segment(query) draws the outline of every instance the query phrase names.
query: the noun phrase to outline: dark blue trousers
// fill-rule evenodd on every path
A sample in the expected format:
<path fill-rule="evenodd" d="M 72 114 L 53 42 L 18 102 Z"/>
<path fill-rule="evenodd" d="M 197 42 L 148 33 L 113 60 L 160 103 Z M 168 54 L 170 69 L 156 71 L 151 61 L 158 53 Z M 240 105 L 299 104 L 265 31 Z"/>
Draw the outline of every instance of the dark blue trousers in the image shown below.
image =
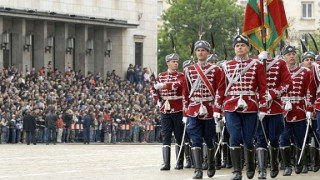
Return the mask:
<path fill-rule="evenodd" d="M 313 122 L 312 127 L 313 125 L 313 130 L 314 128 L 317 134 L 319 140 L 320 138 L 320 111 L 316 111 L 316 118 L 317 120 L 315 124 L 313 120 Z"/>
<path fill-rule="evenodd" d="M 163 145 L 170 145 L 171 143 L 172 132 L 173 132 L 175 137 L 176 141 L 177 144 L 181 145 L 181 142 L 183 133 L 182 112 L 176 112 L 178 113 L 173 113 L 167 114 L 161 113 L 161 130 L 163 138 Z"/>
<path fill-rule="evenodd" d="M 281 147 L 290 146 L 291 143 L 290 138 L 293 137 L 295 146 L 299 148 L 302 148 L 304 138 L 306 130 L 306 121 L 302 120 L 304 121 L 290 122 L 285 122 L 285 126 L 284 130 L 280 136 L 280 145 Z"/>
<path fill-rule="evenodd" d="M 309 128 L 307 142 L 308 144 L 312 144 L 311 143 L 312 138 L 318 138 L 319 140 L 317 133 L 317 120 L 315 119 L 316 120 L 312 120 L 311 128 L 310 126 Z M 318 149 L 319 145 L 316 139 L 314 139 L 316 149 L 317 147 Z M 313 137 L 316 135 L 318 137 Z M 316 133 L 313 133 L 314 132 Z"/>
<path fill-rule="evenodd" d="M 280 136 L 284 129 L 284 118 L 282 114 L 278 114 L 278 115 L 266 115 L 262 122 L 267 137 L 270 142 L 270 145 L 273 147 L 279 147 L 279 142 Z M 257 134 L 256 132 L 257 142 L 257 147 L 267 148 L 267 142 L 266 142 L 262 127 L 260 121 L 258 124 Z"/>
<path fill-rule="evenodd" d="M 202 120 L 197 118 L 199 117 L 188 117 L 187 128 L 186 126 L 188 134 L 192 142 L 192 147 L 202 147 L 203 142 L 203 138 L 208 148 L 212 148 L 214 147 L 213 142 L 215 140 L 216 132 L 215 126 L 215 122 L 213 118 L 209 120 Z"/>
<path fill-rule="evenodd" d="M 258 120 L 257 117 L 257 113 L 249 113 L 229 112 L 225 112 L 226 123 L 230 136 L 230 146 L 233 147 L 238 147 L 243 142 L 245 147 L 248 149 L 253 149 L 254 147 L 254 138 L 257 128 L 257 124 Z"/>

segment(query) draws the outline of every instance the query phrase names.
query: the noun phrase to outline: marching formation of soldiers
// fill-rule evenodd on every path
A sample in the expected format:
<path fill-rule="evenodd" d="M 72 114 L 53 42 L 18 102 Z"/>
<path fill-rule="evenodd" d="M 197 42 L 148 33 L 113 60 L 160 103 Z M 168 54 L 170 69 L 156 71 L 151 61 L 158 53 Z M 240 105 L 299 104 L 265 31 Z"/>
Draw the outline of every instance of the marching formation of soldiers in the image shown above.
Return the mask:
<path fill-rule="evenodd" d="M 173 131 L 176 141 L 176 164 L 175 169 L 189 168 L 194 167 L 193 179 L 203 179 L 203 170 L 207 170 L 207 177 L 213 177 L 217 169 L 224 167 L 233 168 L 232 180 L 242 180 L 242 168 L 246 166 L 246 177 L 252 180 L 258 168 L 258 179 L 267 179 L 267 168 L 270 167 L 270 176 L 275 179 L 278 175 L 280 167 L 279 163 L 281 158 L 281 166 L 283 170 L 283 176 L 290 176 L 292 172 L 292 165 L 296 174 L 305 173 L 309 171 L 318 172 L 320 165 L 320 151 L 319 147 L 320 125 L 320 63 L 316 62 L 317 56 L 311 51 L 304 52 L 301 57 L 301 66 L 296 65 L 297 52 L 294 46 L 288 45 L 283 48 L 281 54 L 273 58 L 270 54 L 264 51 L 259 54 L 257 58 L 249 58 L 250 44 L 249 38 L 244 35 L 237 35 L 233 41 L 235 55 L 234 59 L 217 64 L 217 55 L 212 51 L 211 46 L 207 41 L 201 39 L 194 44 L 194 49 L 198 62 L 189 61 L 184 64 L 184 73 L 178 72 L 179 55 L 175 52 L 166 56 L 165 60 L 169 69 L 159 74 L 151 89 L 152 94 L 161 111 L 163 143 L 163 157 L 164 165 L 160 170 L 170 170 L 171 135 Z M 183 167 L 184 154 L 186 159 Z"/>

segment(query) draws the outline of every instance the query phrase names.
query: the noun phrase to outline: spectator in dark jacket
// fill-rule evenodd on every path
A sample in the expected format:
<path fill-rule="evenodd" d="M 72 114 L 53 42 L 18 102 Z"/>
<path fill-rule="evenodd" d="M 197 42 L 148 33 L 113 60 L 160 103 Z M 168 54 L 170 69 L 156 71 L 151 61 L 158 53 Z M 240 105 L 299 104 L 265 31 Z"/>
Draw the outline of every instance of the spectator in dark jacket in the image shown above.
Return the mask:
<path fill-rule="evenodd" d="M 70 140 L 70 130 L 69 128 L 72 122 L 73 114 L 72 115 L 72 111 L 73 110 L 69 109 L 63 114 L 62 119 L 63 117 L 63 121 L 65 125 L 64 130 L 63 128 L 62 142 L 69 142 Z"/>
<path fill-rule="evenodd" d="M 84 140 L 84 144 L 87 144 L 85 143 L 89 144 L 90 140 L 90 127 L 93 121 L 93 119 L 89 112 L 87 111 L 85 111 L 85 115 L 82 122 L 83 124 L 83 132 Z"/>
<path fill-rule="evenodd" d="M 47 129 L 47 143 L 45 144 L 49 145 L 49 142 L 53 142 L 54 146 L 56 143 L 56 134 L 57 124 L 58 117 L 56 113 L 55 112 L 55 108 L 52 106 L 50 106 L 49 109 L 50 112 L 46 115 L 45 120 L 45 125 Z"/>
<path fill-rule="evenodd" d="M 31 139 L 32 139 L 33 144 L 36 145 L 36 139 L 35 135 L 36 127 L 36 120 L 34 116 L 31 113 L 30 109 L 27 109 L 25 112 L 23 119 L 23 129 L 26 133 L 26 139 L 27 145 L 30 145 Z"/>

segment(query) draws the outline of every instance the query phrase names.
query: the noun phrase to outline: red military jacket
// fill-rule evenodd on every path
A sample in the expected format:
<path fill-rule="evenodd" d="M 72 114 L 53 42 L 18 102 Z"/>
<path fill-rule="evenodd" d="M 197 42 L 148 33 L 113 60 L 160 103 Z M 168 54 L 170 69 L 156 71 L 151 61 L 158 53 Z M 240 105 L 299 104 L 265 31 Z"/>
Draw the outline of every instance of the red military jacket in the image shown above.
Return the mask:
<path fill-rule="evenodd" d="M 166 84 L 166 88 L 162 88 L 160 91 L 160 95 L 162 99 L 160 110 L 163 113 L 174 113 L 182 111 L 182 89 L 184 82 L 184 74 L 181 72 L 172 72 L 166 71 L 168 72 L 164 72 L 160 73 L 156 79 L 157 83 L 164 83 Z M 151 88 L 151 93 L 153 97 L 155 104 L 159 99 L 158 94 L 156 89 L 154 87 L 154 83 Z"/>
<path fill-rule="evenodd" d="M 214 97 L 217 89 L 220 78 L 221 71 L 219 67 L 215 65 L 211 65 L 206 63 L 202 65 L 198 63 L 202 71 L 207 78 L 213 90 L 214 94 L 210 93 L 209 89 L 200 77 L 200 75 L 196 69 L 195 65 L 191 65 L 185 68 L 185 84 L 183 92 L 184 117 L 188 116 L 193 117 L 197 117 L 204 120 L 210 119 L 214 118 L 213 117 Z M 204 108 L 208 111 L 205 115 L 200 115 L 200 110 Z"/>
<path fill-rule="evenodd" d="M 219 84 L 214 111 L 217 112 L 222 113 L 223 109 L 225 111 L 234 112 L 234 111 L 246 113 L 253 113 L 259 111 L 263 112 L 267 112 L 266 94 L 267 90 L 267 86 L 265 69 L 263 65 L 260 61 L 251 59 L 241 60 L 236 60 L 234 59 L 222 65 L 223 69 L 223 72 L 221 76 L 221 80 Z M 239 103 L 244 101 L 248 107 L 246 108 L 238 107 Z M 240 97 L 242 97 L 242 101 L 241 101 Z"/>
<path fill-rule="evenodd" d="M 270 115 L 282 114 L 284 111 L 284 106 L 281 100 L 281 97 L 292 89 L 292 84 L 291 75 L 289 71 L 285 61 L 282 59 L 274 58 L 276 59 L 270 59 L 266 60 L 266 68 L 267 74 L 266 72 L 267 80 L 267 86 L 270 94 L 272 98 L 272 100 L 267 103 L 268 107 L 267 114 Z"/>
<path fill-rule="evenodd" d="M 292 110 L 290 111 L 286 111 L 285 109 L 284 113 L 287 122 L 292 122 L 301 121 L 306 119 L 306 110 L 312 108 L 309 103 L 306 103 L 306 100 L 308 91 L 308 87 L 310 80 L 310 70 L 304 67 L 292 66 L 294 67 L 289 67 L 289 70 L 293 84 L 292 90 L 285 94 L 283 98 L 282 99 L 286 104 L 289 100 L 292 105 Z"/>
<path fill-rule="evenodd" d="M 320 85 L 320 62 L 316 62 L 318 63 L 313 63 L 310 76 L 310 83 L 308 88 L 309 90 L 308 97 L 308 101 L 310 104 L 311 105 L 306 108 L 308 108 L 307 111 L 313 112 L 314 110 L 319 111 L 320 111 Z"/>

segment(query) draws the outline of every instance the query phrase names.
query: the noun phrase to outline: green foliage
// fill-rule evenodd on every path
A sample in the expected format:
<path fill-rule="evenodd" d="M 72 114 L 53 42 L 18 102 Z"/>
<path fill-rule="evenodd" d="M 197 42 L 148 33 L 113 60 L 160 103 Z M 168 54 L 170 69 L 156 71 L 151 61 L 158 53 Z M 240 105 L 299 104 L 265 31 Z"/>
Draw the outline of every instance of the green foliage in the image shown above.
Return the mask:
<path fill-rule="evenodd" d="M 164 12 L 163 17 L 164 23 L 158 33 L 158 49 L 160 49 L 158 57 L 158 72 L 165 71 L 167 67 L 164 59 L 166 55 L 173 52 L 169 32 L 172 34 L 175 40 L 176 50 L 180 57 L 180 70 L 182 70 L 182 61 L 190 59 L 190 54 L 191 52 L 189 46 L 192 42 L 199 40 L 198 34 L 202 16 L 204 19 L 202 29 L 203 34 L 202 39 L 211 43 L 211 31 L 214 35 L 215 52 L 219 57 L 220 60 L 224 59 L 223 44 L 227 47 L 229 59 L 234 53 L 232 45 L 232 40 L 236 33 L 235 15 L 237 11 L 238 28 L 242 29 L 244 12 L 244 8 L 235 4 L 235 0 L 170 0 L 171 7 L 166 11 Z"/>

